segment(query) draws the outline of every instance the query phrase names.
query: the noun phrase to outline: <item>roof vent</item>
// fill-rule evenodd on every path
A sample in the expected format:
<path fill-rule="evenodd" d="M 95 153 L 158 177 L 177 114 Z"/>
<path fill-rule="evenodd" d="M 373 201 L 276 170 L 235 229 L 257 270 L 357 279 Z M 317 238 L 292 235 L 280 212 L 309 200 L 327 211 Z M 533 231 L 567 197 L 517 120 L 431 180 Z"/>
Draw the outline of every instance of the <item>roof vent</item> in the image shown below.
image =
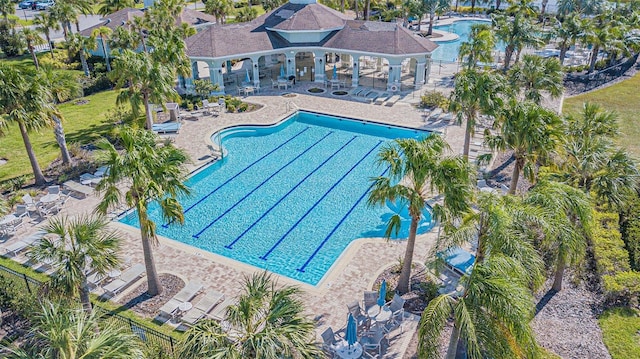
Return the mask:
<path fill-rule="evenodd" d="M 285 9 L 283 9 L 279 11 L 274 15 L 279 17 L 281 18 L 286 19 L 287 19 L 293 16 L 295 12 L 291 10 Z"/>

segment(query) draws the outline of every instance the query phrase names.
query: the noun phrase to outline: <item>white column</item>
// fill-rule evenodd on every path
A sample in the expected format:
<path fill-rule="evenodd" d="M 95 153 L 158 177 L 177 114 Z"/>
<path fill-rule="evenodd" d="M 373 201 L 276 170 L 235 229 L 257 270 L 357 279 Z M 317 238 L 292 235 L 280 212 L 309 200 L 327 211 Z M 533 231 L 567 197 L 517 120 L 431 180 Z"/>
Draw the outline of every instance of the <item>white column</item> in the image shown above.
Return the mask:
<path fill-rule="evenodd" d="M 295 52 L 288 52 L 285 54 L 286 58 L 286 62 L 287 78 L 290 76 L 296 76 L 296 69 Z"/>
<path fill-rule="evenodd" d="M 418 88 L 425 84 L 425 83 L 426 61 L 422 59 L 420 61 L 416 62 L 415 81 L 416 88 Z"/>
<path fill-rule="evenodd" d="M 251 58 L 252 63 L 253 75 L 253 80 L 254 86 L 259 87 L 260 83 L 259 74 L 259 57 L 253 57 L 255 58 Z"/>
<path fill-rule="evenodd" d="M 315 81 L 313 82 L 320 83 L 324 83 L 325 79 L 325 52 L 323 51 L 315 51 L 313 52 L 314 56 L 314 63 Z"/>
<path fill-rule="evenodd" d="M 400 87 L 402 60 L 398 59 L 389 59 L 389 73 L 387 85 L 387 90 L 391 91 L 395 87 L 397 92 Z"/>
<path fill-rule="evenodd" d="M 212 61 L 208 63 L 209 67 L 210 79 L 213 85 L 217 84 L 219 88 L 219 92 L 224 92 L 224 88 L 223 72 L 222 63 L 218 61 Z"/>
<path fill-rule="evenodd" d="M 359 68 L 360 68 L 359 64 L 359 60 L 360 56 L 355 56 L 355 55 L 351 58 L 353 58 L 353 62 L 352 81 L 352 87 L 356 87 L 358 86 L 359 78 Z"/>
<path fill-rule="evenodd" d="M 430 57 L 431 56 L 427 56 L 426 61 L 425 79 L 425 83 L 428 83 L 430 78 L 430 74 L 432 61 Z"/>

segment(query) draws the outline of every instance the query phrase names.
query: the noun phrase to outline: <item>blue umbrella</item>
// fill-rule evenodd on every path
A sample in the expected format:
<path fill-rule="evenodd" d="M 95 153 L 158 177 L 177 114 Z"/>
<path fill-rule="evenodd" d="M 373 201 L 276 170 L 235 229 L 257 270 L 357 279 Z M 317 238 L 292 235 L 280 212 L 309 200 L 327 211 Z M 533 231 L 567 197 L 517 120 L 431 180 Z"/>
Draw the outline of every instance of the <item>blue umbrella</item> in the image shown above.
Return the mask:
<path fill-rule="evenodd" d="M 246 69 L 246 77 L 245 81 L 246 83 L 250 83 L 251 81 L 248 69 Z"/>
<path fill-rule="evenodd" d="M 357 326 L 354 318 L 350 312 L 348 319 L 346 330 L 346 334 L 345 338 L 349 346 L 353 345 L 357 340 Z"/>
<path fill-rule="evenodd" d="M 284 66 L 285 65 L 281 64 L 280 71 L 280 78 L 285 78 L 285 71 Z"/>
<path fill-rule="evenodd" d="M 386 299 L 386 292 L 387 288 L 386 280 L 383 280 L 383 281 L 381 284 L 379 292 L 379 297 L 377 301 L 377 303 L 380 307 L 384 306 L 385 302 L 386 302 L 385 297 Z"/>
<path fill-rule="evenodd" d="M 337 71 L 335 63 L 333 66 L 333 71 L 332 75 L 334 80 L 337 79 Z"/>

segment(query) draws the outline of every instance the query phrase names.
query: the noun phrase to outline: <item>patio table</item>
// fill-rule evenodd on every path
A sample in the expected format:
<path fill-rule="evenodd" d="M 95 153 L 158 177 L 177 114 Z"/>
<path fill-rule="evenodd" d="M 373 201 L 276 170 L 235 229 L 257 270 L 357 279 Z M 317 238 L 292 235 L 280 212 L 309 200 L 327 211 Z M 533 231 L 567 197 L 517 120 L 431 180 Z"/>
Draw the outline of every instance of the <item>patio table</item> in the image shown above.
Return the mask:
<path fill-rule="evenodd" d="M 60 195 L 58 194 L 48 194 L 40 198 L 39 202 L 44 203 L 49 203 L 57 201 L 60 197 Z"/>
<path fill-rule="evenodd" d="M 391 316 L 392 316 L 392 312 L 389 307 L 385 305 L 385 306 L 382 307 L 375 305 L 368 309 L 367 313 L 370 318 L 375 321 L 379 323 L 385 323 L 390 320 Z"/>
<path fill-rule="evenodd" d="M 349 347 L 348 343 L 344 340 L 336 345 L 335 349 L 336 353 L 340 358 L 345 359 L 354 359 L 362 357 L 363 352 L 363 348 L 361 344 L 357 342 L 350 346 Z"/>

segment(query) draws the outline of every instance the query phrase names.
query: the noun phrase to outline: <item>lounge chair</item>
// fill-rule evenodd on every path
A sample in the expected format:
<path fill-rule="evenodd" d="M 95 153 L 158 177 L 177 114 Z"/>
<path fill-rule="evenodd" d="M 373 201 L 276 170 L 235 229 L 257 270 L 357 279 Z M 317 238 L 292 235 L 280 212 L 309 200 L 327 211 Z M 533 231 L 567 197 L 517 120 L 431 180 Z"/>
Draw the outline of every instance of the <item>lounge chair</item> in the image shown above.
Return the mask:
<path fill-rule="evenodd" d="M 194 281 L 190 281 L 185 287 L 176 294 L 173 298 L 183 303 L 189 301 L 196 296 L 198 292 L 202 289 L 202 284 Z"/>
<path fill-rule="evenodd" d="M 154 124 L 152 126 L 152 130 L 157 133 L 179 133 L 179 131 L 181 127 L 181 123 L 175 122 L 166 122 L 168 123 Z"/>
<path fill-rule="evenodd" d="M 99 184 L 102 179 L 102 176 L 95 176 L 94 174 L 88 173 L 82 173 L 79 178 L 82 185 L 95 185 Z"/>
<path fill-rule="evenodd" d="M 107 276 L 103 274 L 97 273 L 99 272 L 95 272 L 87 276 L 87 285 L 91 291 L 92 290 L 97 289 L 99 286 L 101 282 L 105 280 Z"/>
<path fill-rule="evenodd" d="M 353 96 L 359 96 L 360 94 L 361 93 L 365 91 L 367 89 L 363 87 L 359 87 L 355 89 L 351 94 Z"/>
<path fill-rule="evenodd" d="M 167 318 L 171 318 L 178 307 L 178 306 L 183 303 L 173 298 L 172 298 L 162 306 L 159 310 L 159 316 Z"/>
<path fill-rule="evenodd" d="M 115 295 L 133 283 L 145 273 L 145 268 L 143 264 L 137 264 L 132 267 L 123 273 L 117 278 L 103 287 L 106 293 L 113 295 Z"/>
<path fill-rule="evenodd" d="M 469 274 L 472 268 L 475 261 L 475 256 L 459 247 L 454 247 L 442 252 L 438 254 L 444 261 L 447 266 L 455 272 L 461 275 Z"/>
<path fill-rule="evenodd" d="M 72 192 L 74 192 L 83 195 L 85 198 L 93 193 L 93 188 L 89 186 L 70 180 L 63 183 L 63 187 L 68 190 Z"/>
<path fill-rule="evenodd" d="M 197 321 L 205 316 L 219 303 L 224 299 L 224 294 L 216 291 L 210 291 L 202 298 L 196 303 L 194 307 L 185 314 L 182 318 L 183 322 L 188 325 L 194 325 Z"/>
<path fill-rule="evenodd" d="M 229 306 L 236 305 L 237 303 L 237 298 L 229 298 L 225 300 L 220 304 L 221 305 L 216 306 L 214 311 L 209 314 L 208 317 L 218 321 L 222 321 L 225 319 Z"/>
<path fill-rule="evenodd" d="M 398 95 L 394 95 L 387 99 L 387 100 L 384 105 L 388 107 L 390 107 L 394 105 L 398 100 L 399 102 L 400 96 Z"/>
<path fill-rule="evenodd" d="M 39 231 L 27 237 L 14 242 L 2 248 L 6 251 L 3 256 L 9 255 L 15 256 L 21 252 L 28 247 L 36 243 L 41 240 L 45 236 L 45 232 Z"/>

